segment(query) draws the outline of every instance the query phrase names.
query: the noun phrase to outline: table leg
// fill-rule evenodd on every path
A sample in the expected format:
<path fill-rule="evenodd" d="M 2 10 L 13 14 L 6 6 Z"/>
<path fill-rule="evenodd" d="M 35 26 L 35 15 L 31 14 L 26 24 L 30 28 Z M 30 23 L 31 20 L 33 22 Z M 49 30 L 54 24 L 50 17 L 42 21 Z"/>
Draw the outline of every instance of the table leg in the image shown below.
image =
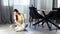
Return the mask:
<path fill-rule="evenodd" d="M 48 22 L 46 21 L 48 27 L 50 31 L 52 30 Z"/>
<path fill-rule="evenodd" d="M 44 25 L 45 21 L 43 21 L 41 25 L 43 26 L 41 27 L 45 27 L 42 25 Z"/>
<path fill-rule="evenodd" d="M 49 22 L 59 29 L 60 29 L 60 27 L 54 23 L 49 20 L 48 19 Z"/>

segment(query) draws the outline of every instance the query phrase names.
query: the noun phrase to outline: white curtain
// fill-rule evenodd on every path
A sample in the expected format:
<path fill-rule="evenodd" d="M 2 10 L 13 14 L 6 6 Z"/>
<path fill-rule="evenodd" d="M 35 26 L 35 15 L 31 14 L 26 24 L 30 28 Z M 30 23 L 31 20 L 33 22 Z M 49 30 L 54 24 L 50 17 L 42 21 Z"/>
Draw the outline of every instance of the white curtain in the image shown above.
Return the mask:
<path fill-rule="evenodd" d="M 24 14 L 25 16 L 25 22 L 27 22 L 29 18 L 29 10 L 30 0 L 14 0 L 14 9 L 18 9 L 19 12 Z"/>
<path fill-rule="evenodd" d="M 1 12 L 0 17 L 1 15 L 0 19 L 0 23 L 4 24 L 8 23 L 12 23 L 12 16 L 13 4 L 13 0 L 0 0 L 0 8 L 1 6 L 0 10 L 0 14 Z"/>

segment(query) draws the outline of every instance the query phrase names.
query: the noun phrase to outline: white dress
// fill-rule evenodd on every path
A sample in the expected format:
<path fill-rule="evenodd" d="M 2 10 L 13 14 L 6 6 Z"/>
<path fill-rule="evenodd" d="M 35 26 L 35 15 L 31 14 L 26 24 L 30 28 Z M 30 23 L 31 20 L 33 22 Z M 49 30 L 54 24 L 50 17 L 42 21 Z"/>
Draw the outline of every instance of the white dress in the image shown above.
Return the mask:
<path fill-rule="evenodd" d="M 21 15 L 18 15 L 18 22 L 16 22 L 16 16 L 14 16 L 15 21 L 17 26 L 13 29 L 15 29 L 15 31 L 19 31 L 24 30 L 26 25 L 25 25 L 24 21 L 24 17 L 23 14 L 19 14 Z M 21 23 L 22 23 L 22 24 L 21 25 Z"/>

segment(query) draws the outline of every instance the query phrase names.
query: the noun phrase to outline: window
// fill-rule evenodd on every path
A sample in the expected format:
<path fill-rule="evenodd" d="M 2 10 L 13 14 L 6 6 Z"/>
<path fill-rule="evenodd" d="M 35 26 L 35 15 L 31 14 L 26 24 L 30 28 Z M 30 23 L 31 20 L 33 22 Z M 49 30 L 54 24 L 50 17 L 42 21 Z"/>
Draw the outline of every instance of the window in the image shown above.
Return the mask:
<path fill-rule="evenodd" d="M 58 0 L 58 9 L 60 6 L 60 0 Z"/>
<path fill-rule="evenodd" d="M 3 4 L 4 6 L 8 6 L 8 0 L 3 0 Z"/>
<path fill-rule="evenodd" d="M 29 0 L 14 0 L 14 5 L 29 5 Z"/>
<path fill-rule="evenodd" d="M 14 4 L 12 5 L 29 5 L 30 1 L 29 3 L 29 0 L 3 0 L 3 4 L 4 6 L 8 6 L 8 4 L 10 5 Z"/>
<path fill-rule="evenodd" d="M 9 4 L 9 6 L 13 5 L 13 1 L 15 0 L 3 0 L 3 4 L 4 6 L 8 6 Z"/>

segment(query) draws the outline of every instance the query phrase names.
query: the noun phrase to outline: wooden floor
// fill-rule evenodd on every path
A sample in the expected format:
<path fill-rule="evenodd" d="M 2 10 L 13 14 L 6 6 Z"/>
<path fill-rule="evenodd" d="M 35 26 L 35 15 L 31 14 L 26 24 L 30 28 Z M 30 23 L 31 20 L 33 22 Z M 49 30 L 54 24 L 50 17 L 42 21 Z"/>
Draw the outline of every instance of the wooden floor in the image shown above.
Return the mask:
<path fill-rule="evenodd" d="M 16 32 L 14 30 L 10 30 L 9 25 L 10 27 L 9 23 L 8 25 L 0 25 L 0 34 L 60 34 L 60 30 L 55 31 L 57 30 L 50 31 L 48 30 L 42 30 L 44 29 L 40 30 L 28 27 L 27 30 L 28 31 Z"/>

